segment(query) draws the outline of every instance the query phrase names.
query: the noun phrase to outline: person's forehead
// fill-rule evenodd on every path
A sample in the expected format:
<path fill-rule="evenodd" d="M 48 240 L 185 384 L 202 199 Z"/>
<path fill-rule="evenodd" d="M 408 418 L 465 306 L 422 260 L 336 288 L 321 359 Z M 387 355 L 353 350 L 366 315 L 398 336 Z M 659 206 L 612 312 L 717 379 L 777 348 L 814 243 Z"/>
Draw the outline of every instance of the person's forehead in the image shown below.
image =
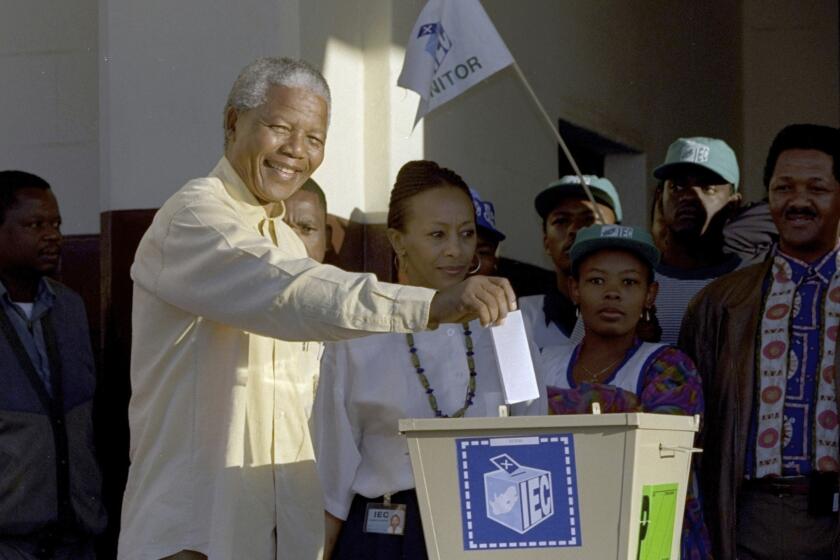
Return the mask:
<path fill-rule="evenodd" d="M 326 211 L 321 204 L 319 197 L 313 192 L 299 190 L 286 200 L 285 203 L 289 212 L 310 212 L 314 214 L 325 214 Z"/>
<path fill-rule="evenodd" d="M 786 171 L 797 168 L 826 171 L 833 173 L 834 162 L 832 156 L 822 151 L 814 149 L 789 149 L 781 152 L 778 157 L 774 171 L 774 175 Z"/>
<path fill-rule="evenodd" d="M 25 212 L 42 211 L 58 212 L 58 207 L 56 198 L 50 189 L 42 189 L 33 187 L 18 190 L 15 196 L 14 202 L 10 207 L 7 212 L 16 212 L 21 213 Z"/>
<path fill-rule="evenodd" d="M 606 247 L 594 251 L 584 256 L 581 261 L 581 269 L 589 269 L 596 268 L 610 270 L 633 271 L 645 271 L 646 265 L 642 258 L 631 250 L 618 247 Z"/>
<path fill-rule="evenodd" d="M 272 84 L 267 90 L 265 101 L 261 107 L 266 110 L 285 108 L 301 109 L 304 108 L 316 111 L 322 115 L 325 121 L 327 117 L 327 104 L 326 100 L 313 90 L 303 87 Z"/>
<path fill-rule="evenodd" d="M 288 198 L 287 202 L 302 204 L 313 204 L 320 207 L 320 199 L 317 194 L 307 190 L 299 189 L 292 196 Z"/>
<path fill-rule="evenodd" d="M 475 214 L 475 209 L 471 197 L 458 188 L 448 185 L 445 185 L 427 189 L 407 199 L 407 207 L 412 208 L 434 209 L 435 211 L 431 217 L 435 214 L 467 214 L 470 218 L 474 220 Z"/>

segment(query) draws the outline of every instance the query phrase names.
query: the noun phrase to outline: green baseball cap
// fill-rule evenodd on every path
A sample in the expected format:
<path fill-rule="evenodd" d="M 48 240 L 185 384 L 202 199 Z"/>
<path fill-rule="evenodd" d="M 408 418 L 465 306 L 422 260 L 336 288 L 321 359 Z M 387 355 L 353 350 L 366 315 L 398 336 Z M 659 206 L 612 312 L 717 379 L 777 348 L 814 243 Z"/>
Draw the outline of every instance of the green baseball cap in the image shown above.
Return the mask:
<path fill-rule="evenodd" d="M 587 198 L 580 179 L 577 175 L 567 175 L 549 184 L 547 188 L 537 195 L 534 202 L 537 213 L 544 219 L 557 206 L 559 199 L 570 196 Z M 618 193 L 609 179 L 593 175 L 582 175 L 596 201 L 603 204 L 614 211 L 618 223 L 622 222 L 622 209 Z"/>
<path fill-rule="evenodd" d="M 661 180 L 668 179 L 676 172 L 689 169 L 693 167 L 711 171 L 728 183 L 732 184 L 737 193 L 739 182 L 739 169 L 736 155 L 730 146 L 723 140 L 706 137 L 692 137 L 688 138 L 679 138 L 669 146 L 664 163 L 656 168 L 653 173 L 654 177 Z"/>
<path fill-rule="evenodd" d="M 604 225 L 598 224 L 581 229 L 577 232 L 575 241 L 570 250 L 570 260 L 573 273 L 577 274 L 577 268 L 582 260 L 588 255 L 602 249 L 625 249 L 634 253 L 653 268 L 659 264 L 660 254 L 649 232 L 643 229 L 619 225 Z"/>

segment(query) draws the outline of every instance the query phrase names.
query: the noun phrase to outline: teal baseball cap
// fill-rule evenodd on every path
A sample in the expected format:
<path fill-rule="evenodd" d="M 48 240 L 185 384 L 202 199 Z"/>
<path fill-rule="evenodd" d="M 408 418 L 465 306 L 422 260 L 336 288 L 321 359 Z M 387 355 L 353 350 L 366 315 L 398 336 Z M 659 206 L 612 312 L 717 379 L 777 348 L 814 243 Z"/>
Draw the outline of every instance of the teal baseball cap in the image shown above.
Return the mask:
<path fill-rule="evenodd" d="M 598 224 L 581 229 L 577 232 L 575 241 L 570 250 L 570 258 L 573 274 L 577 274 L 577 268 L 583 259 L 591 253 L 604 249 L 625 249 L 634 253 L 654 269 L 660 262 L 660 253 L 653 241 L 651 234 L 645 230 L 640 228 L 618 225 L 604 225 Z"/>
<path fill-rule="evenodd" d="M 586 198 L 586 194 L 580 180 L 577 175 L 567 175 L 549 184 L 547 188 L 540 192 L 536 197 L 534 203 L 537 212 L 544 221 L 548 215 L 557 205 L 560 199 L 571 196 Z M 614 186 L 609 179 L 593 175 L 582 175 L 596 201 L 612 209 L 619 224 L 622 220 L 622 209 L 619 196 Z"/>
<path fill-rule="evenodd" d="M 657 167 L 653 172 L 654 177 L 661 180 L 671 178 L 675 172 L 687 171 L 693 168 L 700 168 L 712 172 L 721 178 L 726 183 L 732 184 L 737 193 L 740 175 L 736 155 L 730 146 L 723 140 L 706 137 L 691 137 L 689 138 L 679 138 L 669 146 L 664 163 Z"/>

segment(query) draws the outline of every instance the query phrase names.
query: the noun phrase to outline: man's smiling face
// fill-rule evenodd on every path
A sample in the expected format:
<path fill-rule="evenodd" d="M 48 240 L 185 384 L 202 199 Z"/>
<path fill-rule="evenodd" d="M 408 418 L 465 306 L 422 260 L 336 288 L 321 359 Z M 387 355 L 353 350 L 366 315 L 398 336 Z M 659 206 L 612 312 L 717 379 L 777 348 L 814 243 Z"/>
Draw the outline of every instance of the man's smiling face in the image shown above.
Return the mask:
<path fill-rule="evenodd" d="M 251 193 L 264 205 L 270 205 L 284 200 L 297 191 L 323 161 L 327 129 L 328 109 L 325 101 L 313 92 L 299 88 L 273 85 L 268 91 L 265 103 L 257 108 L 238 111 L 232 107 L 228 109 L 225 122 L 227 144 L 226 156 Z"/>
<path fill-rule="evenodd" d="M 837 242 L 838 221 L 840 221 L 840 184 L 833 173 L 833 158 L 826 153 L 811 149 L 790 149 L 782 152 L 779 156 L 769 183 L 769 209 L 780 234 L 780 248 L 786 253 L 807 262 L 812 262 L 831 250 Z"/>

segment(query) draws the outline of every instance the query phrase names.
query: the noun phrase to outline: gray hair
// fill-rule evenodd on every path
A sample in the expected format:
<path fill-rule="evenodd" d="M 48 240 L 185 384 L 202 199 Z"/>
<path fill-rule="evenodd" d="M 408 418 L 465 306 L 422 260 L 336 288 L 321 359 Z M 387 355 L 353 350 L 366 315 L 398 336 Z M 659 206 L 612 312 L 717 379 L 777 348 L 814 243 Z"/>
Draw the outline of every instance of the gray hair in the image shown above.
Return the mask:
<path fill-rule="evenodd" d="M 327 103 L 327 123 L 329 124 L 331 108 L 331 98 L 329 86 L 321 73 L 307 62 L 284 57 L 265 57 L 254 60 L 243 69 L 232 86 L 225 105 L 224 114 L 226 115 L 230 107 L 234 108 L 237 112 L 256 108 L 265 103 L 269 88 L 273 85 L 305 89 L 320 97 Z"/>

